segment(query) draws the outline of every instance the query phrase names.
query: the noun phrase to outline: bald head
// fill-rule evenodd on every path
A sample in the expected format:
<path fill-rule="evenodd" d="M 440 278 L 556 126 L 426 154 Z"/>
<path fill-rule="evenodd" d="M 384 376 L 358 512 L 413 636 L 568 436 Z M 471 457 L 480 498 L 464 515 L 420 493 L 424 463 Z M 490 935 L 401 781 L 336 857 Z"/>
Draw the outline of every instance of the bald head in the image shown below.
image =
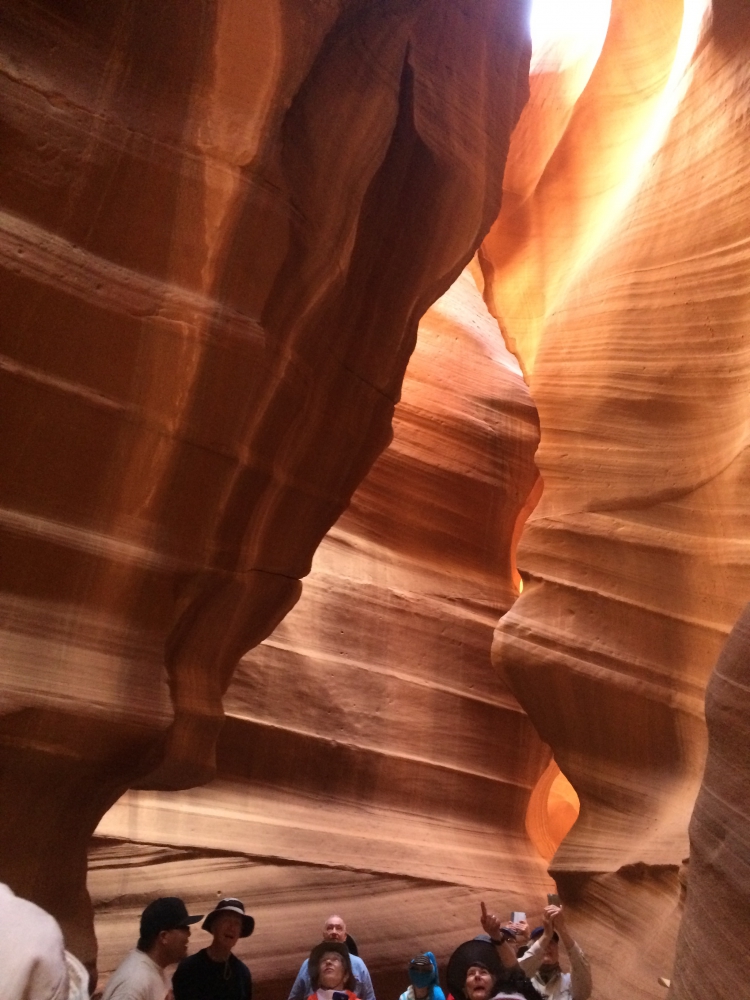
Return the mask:
<path fill-rule="evenodd" d="M 345 944 L 347 935 L 346 926 L 341 916 L 334 914 L 327 918 L 324 924 L 324 932 L 323 936 L 325 941 L 336 941 Z"/>

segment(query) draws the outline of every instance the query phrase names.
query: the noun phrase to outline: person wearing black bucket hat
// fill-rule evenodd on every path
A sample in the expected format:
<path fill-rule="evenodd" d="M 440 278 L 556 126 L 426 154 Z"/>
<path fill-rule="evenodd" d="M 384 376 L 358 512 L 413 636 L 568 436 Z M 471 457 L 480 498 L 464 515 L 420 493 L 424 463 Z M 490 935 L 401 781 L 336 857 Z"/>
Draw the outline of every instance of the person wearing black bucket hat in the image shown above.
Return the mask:
<path fill-rule="evenodd" d="M 498 954 L 497 946 L 491 939 L 475 938 L 460 945 L 454 952 L 449 960 L 446 977 L 450 993 L 455 1000 L 492 1000 L 497 997 L 506 1000 L 540 1000 L 539 995 L 517 968 L 514 955 L 508 953 L 508 961 L 514 963 L 512 968 L 505 965 Z"/>
<path fill-rule="evenodd" d="M 244 903 L 234 897 L 228 897 L 219 901 L 214 909 L 205 918 L 202 928 L 213 935 L 213 941 L 209 946 L 182 961 L 174 974 L 172 986 L 175 1000 L 252 1000 L 252 978 L 248 966 L 231 952 L 238 940 L 251 935 L 255 925 L 253 917 L 245 913 Z"/>
<path fill-rule="evenodd" d="M 463 943 L 454 951 L 449 960 L 446 975 L 449 991 L 455 1000 L 490 1000 L 495 994 L 495 985 L 503 976 L 503 966 L 493 945 L 488 941 L 473 939 Z"/>
<path fill-rule="evenodd" d="M 524 993 L 518 991 L 514 985 L 503 983 L 504 969 L 493 944 L 489 941 L 475 939 L 462 943 L 454 952 L 449 960 L 446 976 L 449 989 L 454 1000 L 491 1000 L 502 995 L 503 1000 L 526 1000 Z"/>
<path fill-rule="evenodd" d="M 345 943 L 325 940 L 313 948 L 308 959 L 308 966 L 312 992 L 307 1000 L 359 1000 L 353 990 L 356 984 L 352 969 L 351 956 Z"/>
<path fill-rule="evenodd" d="M 142 912 L 140 920 L 140 936 L 136 949 L 130 952 L 110 978 L 105 988 L 102 1000 L 163 1000 L 170 984 L 164 972 L 165 967 L 181 960 L 186 955 L 190 931 L 190 925 L 202 919 L 202 915 L 190 916 L 184 903 L 179 897 L 162 897 L 151 902 Z"/>

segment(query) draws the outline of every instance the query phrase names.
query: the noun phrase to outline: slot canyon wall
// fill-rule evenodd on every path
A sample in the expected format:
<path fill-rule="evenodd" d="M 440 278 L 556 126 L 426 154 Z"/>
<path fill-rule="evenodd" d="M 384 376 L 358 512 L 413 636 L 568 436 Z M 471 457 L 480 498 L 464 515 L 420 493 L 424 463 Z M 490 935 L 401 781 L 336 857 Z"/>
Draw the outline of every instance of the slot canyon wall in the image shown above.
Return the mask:
<path fill-rule="evenodd" d="M 253 968 L 260 998 L 280 995 L 314 940 L 323 917 L 342 909 L 383 997 L 403 987 L 407 953 L 431 946 L 441 959 L 477 929 L 478 901 L 536 912 L 552 884 L 546 869 L 577 808 L 564 782 L 553 815 L 550 788 L 558 764 L 580 795 L 581 816 L 550 862 L 576 934 L 594 961 L 598 1000 L 666 997 L 687 879 L 689 891 L 670 1000 L 742 995 L 743 961 L 725 963 L 721 978 L 694 961 L 698 928 L 731 915 L 732 810 L 716 810 L 742 786 L 741 763 L 725 772 L 747 729 L 740 704 L 708 774 L 691 827 L 707 746 L 702 700 L 715 660 L 748 597 L 748 131 L 750 16 L 740 0 L 615 0 L 602 50 L 566 62 L 547 52 L 527 92 L 526 4 L 510 0 L 279 0 L 100 5 L 10 2 L 2 8 L 0 878 L 58 916 L 71 947 L 106 976 L 133 942 L 141 906 L 156 894 L 178 892 L 200 911 L 225 892 L 245 896 L 257 932 L 238 949 Z M 743 633 L 716 675 L 709 707 L 743 679 Z M 735 908 L 731 940 L 741 956 L 747 909 Z"/>
<path fill-rule="evenodd" d="M 218 778 L 204 787 L 183 792 L 130 792 L 103 818 L 91 857 L 90 888 L 96 902 L 101 970 L 111 969 L 124 950 L 143 900 L 158 887 L 180 886 L 196 908 L 230 888 L 251 900 L 258 927 L 252 937 L 239 945 L 264 996 L 284 994 L 331 909 L 341 909 L 383 997 L 401 989 L 408 952 L 431 946 L 443 962 L 458 941 L 479 932 L 479 901 L 485 899 L 511 912 L 555 889 L 525 831 L 526 804 L 550 756 L 505 684 L 487 668 L 494 624 L 517 596 L 509 554 L 511 537 L 538 475 L 533 460 L 538 440 L 536 413 L 517 365 L 507 352 L 468 271 L 423 318 L 394 419 L 394 440 L 353 496 L 351 505 L 319 546 L 300 601 L 269 639 L 244 657 L 224 699 L 228 718 L 218 744 Z M 144 851 L 153 864 L 135 866 Z"/>
<path fill-rule="evenodd" d="M 750 592 L 748 487 L 750 483 L 750 255 L 748 145 L 750 18 L 745 4 L 614 2 L 608 35 L 592 76 L 574 104 L 566 105 L 563 80 L 532 79 L 532 97 L 518 130 L 538 136 L 535 158 L 512 146 L 503 211 L 480 253 L 487 300 L 524 365 L 540 418 L 541 441 L 537 459 L 545 490 L 522 538 L 517 557 L 527 586 L 496 632 L 494 660 L 581 798 L 580 818 L 553 859 L 551 870 L 597 958 L 596 996 L 658 997 L 657 977 L 670 975 L 685 880 L 691 897 L 688 826 L 705 761 L 704 690 L 720 651 Z M 722 786 L 713 767 L 697 830 L 711 830 L 697 839 L 695 906 L 688 908 L 680 958 L 690 969 L 676 976 L 672 997 L 724 997 L 746 993 L 747 896 L 741 895 L 747 868 L 723 798 L 742 784 L 728 773 Z M 720 975 L 693 952 L 708 914 L 728 932 L 726 951 L 734 957 Z M 746 755 L 737 722 L 722 738 L 738 754 L 737 770 Z M 738 893 L 733 908 L 722 885 L 735 861 Z M 726 852 L 715 849 L 728 836 Z"/>
<path fill-rule="evenodd" d="M 93 968 L 96 950 L 86 878 L 90 837 L 105 812 L 130 788 L 170 791 L 201 785 L 215 775 L 225 693 L 240 657 L 269 635 L 297 600 L 316 548 L 391 437 L 391 418 L 422 314 L 459 276 L 498 213 L 508 139 L 528 94 L 529 49 L 525 2 L 450 3 L 412 0 L 291 2 L 56 3 L 11 1 L 0 12 L 2 51 L 2 351 L 2 601 L 0 755 L 0 877 L 58 917 L 70 947 Z M 310 818 L 321 783 L 335 779 L 329 824 L 353 819 L 349 850 L 362 835 L 362 794 L 380 781 L 392 828 L 415 819 L 409 811 L 426 776 L 441 773 L 447 784 L 423 789 L 411 847 L 428 882 L 440 862 L 423 849 L 427 833 L 455 835 L 475 880 L 504 834 L 506 854 L 522 843 L 524 799 L 549 755 L 503 684 L 483 672 L 491 623 L 510 600 L 512 581 L 507 544 L 534 478 L 535 415 L 516 372 L 502 406 L 490 385 L 468 418 L 452 418 L 459 457 L 445 465 L 448 482 L 465 486 L 472 447 L 482 453 L 482 472 L 429 523 L 416 522 L 398 541 L 405 551 L 402 618 L 425 587 L 444 636 L 445 667 L 465 654 L 465 676 L 432 685 L 429 639 L 420 637 L 402 672 L 378 697 L 456 708 L 452 741 L 433 718 L 424 739 L 409 733 L 407 703 L 384 724 L 362 690 L 374 722 L 350 712 L 338 688 L 312 671 L 287 719 L 282 707 L 287 685 L 298 683 L 302 654 L 275 644 L 239 672 L 217 760 L 227 785 L 266 781 L 271 789 L 288 783 L 299 798 L 280 811 L 276 847 L 246 834 L 239 843 L 288 862 L 282 828 L 304 858 L 315 841 Z M 310 600 L 330 618 L 310 633 L 309 663 L 324 659 L 337 607 L 313 581 Z M 341 713 L 348 739 L 361 738 L 343 759 L 320 736 Z M 518 744 L 494 760 L 486 726 L 493 717 L 507 725 Z M 369 522 L 359 572 L 367 578 L 385 515 L 376 509 Z M 237 795 L 227 791 L 209 835 L 226 845 Z M 127 853 L 118 870 L 152 870 L 155 847 Z M 449 535 L 469 521 L 473 504 L 484 513 L 467 550 Z M 527 844 L 519 866 L 540 889 L 549 879 Z M 430 535 L 453 551 L 437 568 L 421 556 Z M 409 501 L 436 488 L 417 457 Z M 340 540 L 328 546 L 347 561 L 358 545 Z M 380 869 L 401 850 L 384 836 Z M 462 581 L 457 598 L 445 593 L 450 569 Z M 370 591 L 385 602 L 391 586 L 373 578 Z M 506 459 L 494 435 L 504 427 L 511 451 Z M 326 859 L 341 849 L 322 829 Z M 131 945 L 136 922 L 129 920 L 121 939 Z M 185 853 L 168 853 L 177 873 Z M 384 631 L 373 608 L 370 631 Z M 297 775 L 298 753 L 310 764 Z"/>

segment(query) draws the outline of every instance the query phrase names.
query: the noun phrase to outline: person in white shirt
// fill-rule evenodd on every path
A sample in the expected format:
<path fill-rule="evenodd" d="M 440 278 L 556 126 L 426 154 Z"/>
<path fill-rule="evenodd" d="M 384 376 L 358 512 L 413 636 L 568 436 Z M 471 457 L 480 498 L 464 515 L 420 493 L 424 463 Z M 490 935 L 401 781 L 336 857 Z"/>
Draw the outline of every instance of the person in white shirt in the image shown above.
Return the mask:
<path fill-rule="evenodd" d="M 101 1000 L 164 1000 L 170 990 L 170 984 L 163 971 L 167 966 L 180 961 L 186 957 L 191 924 L 201 920 L 203 915 L 190 916 L 183 901 L 176 897 L 163 897 L 153 901 L 143 911 L 140 922 L 140 937 L 136 948 L 128 954 L 109 979 Z"/>
<path fill-rule="evenodd" d="M 65 950 L 63 934 L 58 923 L 49 913 L 30 901 L 15 895 L 8 885 L 0 884 L 0 926 L 3 932 L 0 936 L 0 1000 L 88 1000 L 89 974 L 78 959 Z"/>
<path fill-rule="evenodd" d="M 543 926 L 532 932 L 532 943 L 523 956 L 518 959 L 518 964 L 541 996 L 553 1000 L 588 1000 L 592 991 L 592 980 L 588 959 L 567 929 L 562 906 L 549 905 L 544 909 Z M 569 973 L 562 972 L 559 962 L 559 943 L 560 939 L 566 949 L 571 969 Z"/>

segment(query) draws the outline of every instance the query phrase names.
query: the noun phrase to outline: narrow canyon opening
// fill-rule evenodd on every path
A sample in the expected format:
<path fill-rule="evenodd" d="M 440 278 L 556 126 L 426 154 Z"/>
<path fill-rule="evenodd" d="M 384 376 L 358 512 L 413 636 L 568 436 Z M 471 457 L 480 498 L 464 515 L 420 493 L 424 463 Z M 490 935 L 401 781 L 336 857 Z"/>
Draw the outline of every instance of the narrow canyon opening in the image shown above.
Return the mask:
<path fill-rule="evenodd" d="M 442 974 L 453 948 L 480 932 L 480 904 L 539 923 L 547 894 L 559 893 L 573 934 L 591 961 L 598 1000 L 712 1000 L 742 994 L 749 876 L 746 825 L 749 549 L 750 219 L 747 142 L 750 25 L 744 0 L 314 0 L 118 0 L 108 3 L 7 0 L 0 15 L 0 399 L 0 882 L 50 912 L 101 990 L 136 940 L 140 911 L 156 897 L 178 895 L 198 914 L 226 895 L 244 899 L 256 928 L 235 950 L 252 968 L 256 1000 L 285 996 L 329 913 L 344 913 L 381 999 L 404 991 L 411 955 L 432 950 Z M 706 956 L 699 941 L 705 924 L 726 929 L 726 947 Z M 191 953 L 208 944 L 195 927 Z"/>

